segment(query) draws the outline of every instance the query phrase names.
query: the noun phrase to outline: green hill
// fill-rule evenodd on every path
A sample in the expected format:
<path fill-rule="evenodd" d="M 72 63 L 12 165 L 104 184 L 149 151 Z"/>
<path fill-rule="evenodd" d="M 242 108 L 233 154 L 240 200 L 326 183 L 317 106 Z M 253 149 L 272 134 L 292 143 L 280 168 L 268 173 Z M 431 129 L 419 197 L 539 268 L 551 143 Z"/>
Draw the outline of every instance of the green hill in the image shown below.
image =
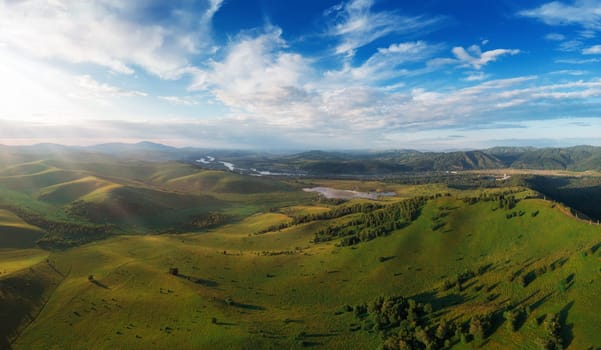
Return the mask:
<path fill-rule="evenodd" d="M 164 229 L 177 226 L 179 222 L 186 220 L 186 216 L 205 214 L 212 210 L 218 210 L 223 207 L 223 203 L 211 196 L 205 195 L 189 195 L 138 187 L 118 186 L 108 186 L 92 192 L 72 203 L 69 209 L 72 214 L 83 217 L 92 222 L 99 223 L 111 223 L 116 224 L 121 223 L 132 224 L 147 228 Z"/>
<path fill-rule="evenodd" d="M 204 170 L 190 175 L 169 179 L 166 184 L 171 188 L 184 192 L 198 193 L 209 192 L 225 193 L 246 194 L 285 191 L 289 191 L 294 188 L 282 182 L 263 178 L 240 175 L 221 171 Z"/>
<path fill-rule="evenodd" d="M 59 204 L 67 204 L 87 195 L 95 191 L 105 191 L 111 188 L 120 187 L 117 184 L 91 176 L 80 178 L 76 180 L 62 183 L 43 188 L 37 192 L 37 199 L 44 201 Z"/>
<path fill-rule="evenodd" d="M 552 203 L 538 199 L 523 199 L 510 209 L 499 208 L 499 202 L 462 200 L 469 192 L 457 192 L 459 196 L 445 197 L 428 201 L 415 222 L 386 236 L 350 247 L 338 247 L 339 240 L 315 244 L 310 242 L 318 230 L 352 221 L 357 215 L 306 223 L 259 235 L 251 234 L 279 222 L 290 222 L 281 214 L 264 214 L 200 235 L 128 236 L 91 244 L 51 256 L 60 271 L 72 270 L 38 317 L 15 342 L 15 349 L 47 347 L 59 343 L 65 346 L 146 348 L 150 347 L 207 348 L 218 346 L 229 348 L 302 348 L 308 346 L 327 348 L 377 348 L 398 329 L 378 329 L 376 319 L 356 317 L 344 308 L 372 302 L 378 296 L 401 295 L 432 306 L 433 314 L 418 321 L 433 327 L 443 319 L 461 324 L 477 314 L 492 313 L 494 325 L 483 341 L 473 339 L 470 344 L 492 349 L 536 348 L 546 338 L 543 318 L 552 313 L 560 313 L 561 339 L 567 349 L 587 348 L 601 341 L 593 327 L 601 321 L 593 311 L 601 307 L 596 286 L 601 283 L 599 250 L 601 227 L 573 219 Z M 515 332 L 509 330 L 501 314 L 506 310 L 521 307 L 531 310 Z M 172 266 L 179 269 L 177 277 L 167 272 Z M 456 337 L 453 348 L 465 348 Z M 461 286 L 457 287 L 457 276 L 463 276 Z M 519 192 L 518 200 L 530 192 Z M 94 274 L 93 283 L 86 278 Z"/>
<path fill-rule="evenodd" d="M 596 195 L 601 185 L 595 173 L 553 177 L 546 175 L 512 178 L 516 181 L 493 181 L 492 175 L 444 173 L 466 186 L 446 186 L 436 174 L 426 173 L 418 186 L 397 178 L 367 181 L 306 178 L 253 177 L 223 171 L 205 170 L 184 163 L 111 160 L 108 155 L 29 159 L 3 165 L 0 182 L 0 315 L 0 348 L 174 348 L 397 349 L 408 344 L 415 349 L 536 349 L 543 348 L 587 349 L 601 344 L 596 310 L 601 309 L 601 227 L 580 214 L 598 212 Z M 499 166 L 536 150 L 496 149 L 494 158 L 485 152 L 455 152 L 447 155 L 386 152 L 387 161 L 371 153 L 338 156 L 332 165 L 361 163 L 361 156 L 422 169 L 464 169 Z M 301 189 L 316 186 L 358 191 L 396 192 L 394 196 L 377 199 L 329 200 Z M 547 159 L 564 159 L 563 167 L 594 159 L 595 149 L 581 148 L 563 152 L 549 151 L 527 162 L 546 164 Z M 296 165 L 328 162 L 329 153 L 313 152 L 293 160 Z"/>
<path fill-rule="evenodd" d="M 36 320 L 53 293 L 64 277 L 58 272 L 47 262 L 40 262 L 27 269 L 16 272 L 6 276 L 0 276 L 0 312 L 3 316 L 0 319 L 0 348 L 5 349 L 11 349 L 11 344 L 20 334 L 20 330 L 25 326 Z"/>
<path fill-rule="evenodd" d="M 37 240 L 41 238 L 45 233 L 44 231 L 37 227 L 28 224 L 14 214 L 6 210 L 0 210 L 0 248 L 30 248 L 35 246 Z"/>

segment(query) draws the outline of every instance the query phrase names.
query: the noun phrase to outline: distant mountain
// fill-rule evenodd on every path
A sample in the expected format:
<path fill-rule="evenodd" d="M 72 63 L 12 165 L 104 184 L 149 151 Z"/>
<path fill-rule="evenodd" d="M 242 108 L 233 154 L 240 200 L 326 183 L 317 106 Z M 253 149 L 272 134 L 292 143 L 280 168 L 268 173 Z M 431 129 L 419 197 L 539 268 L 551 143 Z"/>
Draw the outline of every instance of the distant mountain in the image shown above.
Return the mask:
<path fill-rule="evenodd" d="M 93 155 L 115 157 L 130 160 L 159 161 L 183 161 L 198 164 L 196 160 L 208 156 L 216 157 L 218 166 L 223 161 L 235 164 L 237 169 L 259 169 L 265 171 L 299 173 L 317 176 L 364 175 L 386 175 L 404 172 L 437 171 L 448 171 L 509 168 L 551 170 L 572 170 L 576 171 L 601 170 L 601 147 L 583 146 L 564 148 L 504 147 L 498 147 L 482 150 L 446 152 L 424 152 L 413 150 L 360 151 L 327 151 L 315 150 L 291 154 L 260 152 L 244 150 L 229 150 L 190 148 L 178 148 L 150 142 L 141 142 L 136 144 L 118 143 L 109 143 L 86 147 L 75 147 L 52 144 L 42 144 L 30 146 L 1 146 L 0 151 L 4 157 L 13 156 L 23 160 L 41 155 L 67 155 L 71 157 L 89 157 Z"/>
<path fill-rule="evenodd" d="M 425 153 L 415 154 L 411 159 L 401 160 L 402 164 L 415 171 L 424 171 L 469 170 L 480 169 L 501 168 L 506 167 L 504 163 L 496 157 L 480 151 L 468 151 L 464 152 L 438 153 Z"/>
<path fill-rule="evenodd" d="M 145 142 L 134 143 L 136 144 L 118 143 L 110 143 L 102 144 L 86 147 L 86 149 L 92 150 L 98 152 L 113 154 L 117 154 L 125 152 L 175 152 L 179 149 L 161 144 L 144 141 Z"/>

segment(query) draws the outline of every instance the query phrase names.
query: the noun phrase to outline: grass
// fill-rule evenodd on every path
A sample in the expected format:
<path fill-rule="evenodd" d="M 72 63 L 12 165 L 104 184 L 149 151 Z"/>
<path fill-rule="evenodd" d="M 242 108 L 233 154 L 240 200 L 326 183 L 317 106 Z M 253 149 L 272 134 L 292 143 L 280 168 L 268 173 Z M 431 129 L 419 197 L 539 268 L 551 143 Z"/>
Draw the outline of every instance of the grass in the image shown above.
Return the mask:
<path fill-rule="evenodd" d="M 102 193 L 121 186 L 92 176 L 87 176 L 74 180 L 43 188 L 37 193 L 37 198 L 43 201 L 59 204 L 67 204 L 88 195 L 94 195 L 91 193 Z"/>
<path fill-rule="evenodd" d="M 60 271 L 70 271 L 38 318 L 24 331 L 15 344 L 16 349 L 45 347 L 59 343 L 68 346 L 90 347 L 100 345 L 105 348 L 194 347 L 267 348 L 271 347 L 300 348 L 303 341 L 329 348 L 374 348 L 382 341 L 378 333 L 350 332 L 349 325 L 357 320 L 349 313 L 340 313 L 342 306 L 371 300 L 378 295 L 406 295 L 431 303 L 449 318 L 466 319 L 475 312 L 500 309 L 509 302 L 537 305 L 532 314 L 518 332 L 512 334 L 502 326 L 488 338 L 484 348 L 535 349 L 543 334 L 535 319 L 550 312 L 564 312 L 569 349 L 585 348 L 601 341 L 595 329 L 600 317 L 590 310 L 601 310 L 599 292 L 601 259 L 595 254 L 582 254 L 599 241 L 600 227 L 576 221 L 544 200 L 523 200 L 515 209 L 527 214 L 510 219 L 492 201 L 470 205 L 451 197 L 429 202 L 416 222 L 404 229 L 352 248 L 340 248 L 332 244 L 309 244 L 313 233 L 329 222 L 316 222 L 258 236 L 247 236 L 253 231 L 287 219 L 280 213 L 263 213 L 203 234 L 119 237 L 50 255 Z M 442 281 L 468 269 L 474 269 L 490 263 L 489 269 L 469 282 L 462 290 L 442 291 Z M 536 278 L 526 288 L 507 279 L 509 275 L 522 269 L 524 274 L 554 261 L 565 261 L 563 265 Z M 432 218 L 446 211 L 444 228 L 431 230 Z M 559 282 L 571 274 L 575 275 L 572 286 L 564 292 L 558 290 Z M 177 266 L 182 277 L 168 275 L 167 269 Z M 97 283 L 90 283 L 86 277 L 93 275 Z M 234 301 L 231 306 L 223 302 L 229 297 Z M 382 263 L 380 256 L 389 257 Z M 497 295 L 492 302 L 489 295 Z"/>
<path fill-rule="evenodd" d="M 6 349 L 10 349 L 13 342 L 20 334 L 20 329 L 34 321 L 43 309 L 55 289 L 65 277 L 56 271 L 48 262 L 40 262 L 29 267 L 9 274 L 0 276 L 0 307 L 3 317 L 0 317 L 0 348 Z M 0 254 L 3 258 L 7 254 Z"/>
<path fill-rule="evenodd" d="M 0 278 L 4 275 L 8 275 L 20 270 L 26 269 L 43 261 L 49 256 L 49 252 L 37 248 L 27 249 L 9 249 L 5 248 L 5 249 L 0 250 L 0 261 L 2 261 L 2 265 L 0 268 Z"/>
<path fill-rule="evenodd" d="M 182 234 L 118 236 L 62 251 L 48 252 L 31 248 L 33 242 L 14 232 L 43 233 L 7 210 L 0 210 L 0 240 L 6 236 L 29 242 L 26 249 L 0 249 L 0 313 L 14 316 L 1 318 L 0 349 L 15 339 L 14 349 L 49 348 L 306 348 L 376 348 L 384 342 L 378 331 L 350 330 L 359 321 L 343 307 L 368 302 L 378 296 L 401 295 L 434 305 L 435 317 L 465 322 L 475 313 L 503 310 L 509 303 L 532 307 L 532 313 L 515 333 L 507 330 L 500 321 L 486 341 L 455 345 L 455 350 L 480 346 L 487 349 L 537 349 L 545 331 L 536 321 L 548 313 L 559 313 L 563 329 L 562 337 L 568 349 L 585 349 L 601 342 L 598 326 L 601 318 L 595 311 L 601 309 L 601 250 L 596 249 L 601 241 L 601 226 L 573 219 L 562 207 L 541 199 L 524 199 L 534 192 L 517 188 L 458 190 L 435 184 L 410 186 L 369 181 L 304 179 L 298 181 L 245 177 L 225 172 L 202 171 L 188 165 L 138 162 L 118 164 L 97 161 L 86 163 L 48 161 L 18 164 L 0 174 L 0 202 L 60 220 L 120 223 L 123 233 L 154 232 L 169 228 L 196 214 L 217 210 L 229 216 L 226 225 Z M 336 241 L 317 244 L 310 243 L 317 231 L 349 222 L 361 214 L 306 223 L 259 235 L 252 234 L 277 224 L 290 222 L 291 217 L 325 212 L 335 205 L 316 202 L 316 195 L 299 190 L 314 185 L 365 191 L 394 191 L 398 195 L 381 202 L 392 202 L 419 195 L 452 194 L 429 201 L 416 221 L 390 235 L 349 247 L 339 247 Z M 467 204 L 462 198 L 511 189 L 523 191 L 515 194 L 521 201 L 510 211 L 499 208 L 496 201 Z M 444 290 L 443 285 L 465 270 L 481 271 L 461 286 Z M 70 217 L 68 210 L 78 203 L 90 204 L 91 214 Z M 178 277 L 167 273 L 174 266 L 180 271 Z M 530 275 L 525 286 L 519 280 Z"/>
<path fill-rule="evenodd" d="M 6 210 L 0 209 L 0 247 L 7 248 L 30 248 L 35 247 L 36 241 L 44 235 L 44 232 L 39 228 L 28 224 L 14 214 Z"/>

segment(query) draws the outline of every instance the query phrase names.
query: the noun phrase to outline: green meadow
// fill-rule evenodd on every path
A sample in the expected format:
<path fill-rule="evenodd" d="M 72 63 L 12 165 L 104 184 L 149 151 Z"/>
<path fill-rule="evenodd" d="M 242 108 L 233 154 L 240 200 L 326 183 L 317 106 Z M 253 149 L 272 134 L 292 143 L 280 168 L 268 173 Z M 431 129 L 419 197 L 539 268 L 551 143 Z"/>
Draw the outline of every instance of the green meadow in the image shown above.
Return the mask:
<path fill-rule="evenodd" d="M 19 349 L 101 348 L 106 349 L 190 348 L 273 349 L 321 348 L 326 349 L 426 349 L 540 349 L 544 348 L 593 349 L 601 343 L 601 315 L 601 226 L 571 216 L 569 210 L 525 187 L 459 190 L 442 185 L 401 185 L 374 181 L 286 180 L 253 177 L 196 168 L 178 163 L 112 164 L 41 161 L 14 165 L 1 172 L 0 243 L 0 308 L 2 312 L 0 347 Z M 327 201 L 301 189 L 312 185 L 367 191 L 396 191 L 397 196 L 380 200 Z M 371 305 L 375 299 L 399 296 L 417 304 L 415 319 L 396 322 L 385 318 Z M 418 197 L 426 198 L 413 217 L 390 225 L 387 208 Z M 85 239 L 55 228 L 78 224 Z M 434 335 L 443 321 L 453 325 L 443 339 Z M 481 316 L 488 320 L 481 335 L 475 332 L 474 319 Z M 38 240 L 71 243 L 66 245 L 35 247 Z M 360 233 L 374 228 L 382 228 L 377 235 L 366 238 Z M 316 240 L 318 231 L 332 235 L 326 240 Z M 556 316 L 557 330 L 549 334 L 549 325 Z M 108 230 L 94 237 L 95 230 L 105 224 Z M 518 315 L 514 323 L 506 317 L 508 310 Z M 369 217 L 385 221 L 372 224 Z"/>

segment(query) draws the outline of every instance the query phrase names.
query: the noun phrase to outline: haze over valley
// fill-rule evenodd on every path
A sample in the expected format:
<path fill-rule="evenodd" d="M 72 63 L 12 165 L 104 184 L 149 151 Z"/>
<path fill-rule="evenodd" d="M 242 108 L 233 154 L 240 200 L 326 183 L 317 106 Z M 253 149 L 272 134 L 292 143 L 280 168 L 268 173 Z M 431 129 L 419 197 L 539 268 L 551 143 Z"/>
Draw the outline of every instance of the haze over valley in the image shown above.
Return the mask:
<path fill-rule="evenodd" d="M 336 0 L 37 1 L 0 0 L 0 349 L 380 349 L 384 350 L 469 349 L 601 349 L 601 76 L 601 3 L 597 0 L 450 1 Z"/>

